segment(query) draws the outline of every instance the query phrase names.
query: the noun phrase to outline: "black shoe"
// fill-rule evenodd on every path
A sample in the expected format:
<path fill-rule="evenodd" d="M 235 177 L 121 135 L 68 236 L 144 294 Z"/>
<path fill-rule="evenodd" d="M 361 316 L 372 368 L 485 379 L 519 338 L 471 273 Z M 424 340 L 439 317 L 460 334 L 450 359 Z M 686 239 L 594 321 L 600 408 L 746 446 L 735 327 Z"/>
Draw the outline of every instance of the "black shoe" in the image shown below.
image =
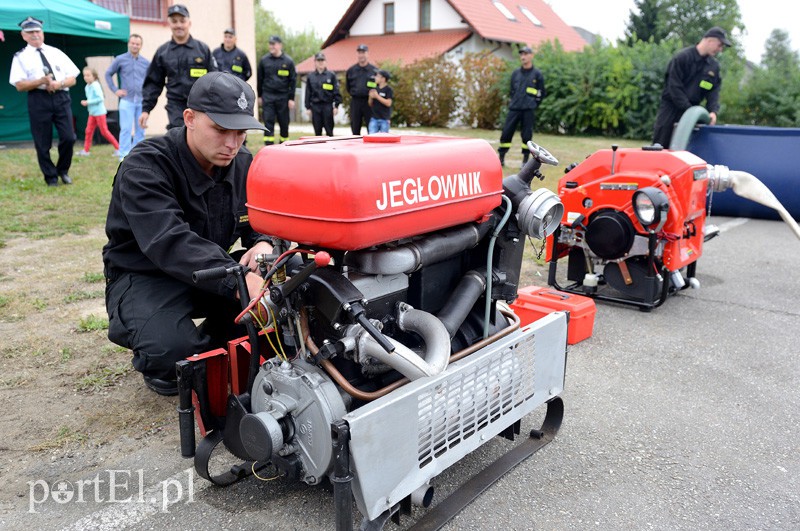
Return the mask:
<path fill-rule="evenodd" d="M 72 180 L 69 176 L 69 175 L 65 173 L 61 175 L 60 176 L 60 177 L 64 184 L 67 185 L 72 184 L 73 181 Z"/>
<path fill-rule="evenodd" d="M 54 180 L 56 181 L 46 181 L 47 186 L 50 187 L 55 187 L 59 186 L 59 184 L 58 180 Z"/>
<path fill-rule="evenodd" d="M 147 388 L 162 396 L 173 396 L 178 395 L 177 380 L 169 380 L 154 378 L 143 375 L 144 382 Z"/>

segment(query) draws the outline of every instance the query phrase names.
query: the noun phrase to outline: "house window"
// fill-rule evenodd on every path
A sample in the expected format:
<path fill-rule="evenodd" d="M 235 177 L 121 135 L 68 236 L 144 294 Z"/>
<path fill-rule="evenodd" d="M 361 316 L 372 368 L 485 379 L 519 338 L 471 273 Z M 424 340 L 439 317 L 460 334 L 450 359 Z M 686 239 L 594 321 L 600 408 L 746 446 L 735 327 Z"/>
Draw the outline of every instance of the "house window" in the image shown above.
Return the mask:
<path fill-rule="evenodd" d="M 419 18 L 420 22 L 420 31 L 429 31 L 431 28 L 431 0 L 420 0 Z"/>
<path fill-rule="evenodd" d="M 384 3 L 384 33 L 394 33 L 395 27 L 395 16 L 394 3 Z"/>
<path fill-rule="evenodd" d="M 544 26 L 541 22 L 527 7 L 523 6 L 519 6 L 520 11 L 536 26 Z"/>
<path fill-rule="evenodd" d="M 499 1 L 496 0 L 491 3 L 509 20 L 513 22 L 517 20 L 510 10 L 503 4 Z"/>
<path fill-rule="evenodd" d="M 132 19 L 136 20 L 159 21 L 163 21 L 164 17 L 166 0 L 93 0 L 93 3 L 115 12 L 127 15 Z"/>

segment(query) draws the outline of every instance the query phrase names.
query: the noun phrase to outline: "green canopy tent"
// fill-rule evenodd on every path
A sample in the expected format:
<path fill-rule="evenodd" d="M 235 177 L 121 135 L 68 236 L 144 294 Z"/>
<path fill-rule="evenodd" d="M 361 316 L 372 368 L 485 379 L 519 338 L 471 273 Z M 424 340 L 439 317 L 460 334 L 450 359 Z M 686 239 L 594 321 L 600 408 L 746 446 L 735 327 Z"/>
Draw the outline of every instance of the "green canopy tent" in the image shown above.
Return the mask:
<path fill-rule="evenodd" d="M 0 84 L 0 142 L 31 141 L 31 136 L 27 110 L 27 96 L 8 83 L 8 75 L 14 54 L 26 45 L 20 34 L 19 22 L 30 16 L 42 20 L 46 44 L 57 47 L 67 54 L 79 69 L 86 65 L 85 58 L 91 56 L 117 55 L 125 52 L 130 29 L 129 17 L 98 6 L 87 0 L 28 0 L 17 2 L 3 1 L 0 6 L 0 26 L 6 41 L 0 44 L 0 74 L 6 78 Z M 80 139 L 87 120 L 86 110 L 79 103 L 84 97 L 85 82 L 79 74 L 77 85 L 70 90 L 73 102 L 73 114 L 76 119 L 76 128 Z"/>

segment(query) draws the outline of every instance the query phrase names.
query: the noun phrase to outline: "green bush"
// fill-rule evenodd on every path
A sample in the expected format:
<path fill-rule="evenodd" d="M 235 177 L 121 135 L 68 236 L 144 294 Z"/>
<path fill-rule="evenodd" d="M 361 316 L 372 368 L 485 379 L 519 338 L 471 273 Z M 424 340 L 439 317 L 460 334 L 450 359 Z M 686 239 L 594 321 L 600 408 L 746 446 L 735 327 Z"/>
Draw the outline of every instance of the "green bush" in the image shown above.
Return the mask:
<path fill-rule="evenodd" d="M 392 85 L 395 95 L 394 99 L 392 123 L 413 126 L 436 127 L 446 127 L 454 116 L 457 109 L 457 97 L 460 91 L 458 66 L 442 57 L 424 59 L 403 67 L 399 74 L 393 74 Z"/>
<path fill-rule="evenodd" d="M 505 61 L 487 51 L 477 53 L 467 53 L 461 63 L 461 91 L 459 116 L 465 125 L 482 129 L 492 129 L 499 126 L 499 118 L 506 101 L 505 95 L 508 91 L 508 83 L 503 87 L 504 74 L 508 67 Z"/>

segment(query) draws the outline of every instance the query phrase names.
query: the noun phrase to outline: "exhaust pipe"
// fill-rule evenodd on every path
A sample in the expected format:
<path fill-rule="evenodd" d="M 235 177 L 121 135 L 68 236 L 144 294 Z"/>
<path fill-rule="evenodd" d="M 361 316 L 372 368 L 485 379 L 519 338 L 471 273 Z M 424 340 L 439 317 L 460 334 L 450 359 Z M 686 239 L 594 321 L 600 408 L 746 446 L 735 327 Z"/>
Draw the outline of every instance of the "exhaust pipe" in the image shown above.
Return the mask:
<path fill-rule="evenodd" d="M 425 350 L 422 356 L 401 343 L 391 338 L 387 338 L 396 348 L 391 354 L 381 347 L 370 335 L 365 332 L 360 333 L 357 344 L 359 358 L 366 356 L 374 358 L 396 370 L 412 381 L 428 376 L 434 376 L 440 374 L 448 365 L 451 349 L 450 336 L 445 326 L 440 320 L 430 313 L 415 309 L 403 304 L 399 311 L 398 326 L 404 331 L 413 332 L 421 336 L 425 344 Z M 364 359 L 358 360 L 364 365 Z"/>

